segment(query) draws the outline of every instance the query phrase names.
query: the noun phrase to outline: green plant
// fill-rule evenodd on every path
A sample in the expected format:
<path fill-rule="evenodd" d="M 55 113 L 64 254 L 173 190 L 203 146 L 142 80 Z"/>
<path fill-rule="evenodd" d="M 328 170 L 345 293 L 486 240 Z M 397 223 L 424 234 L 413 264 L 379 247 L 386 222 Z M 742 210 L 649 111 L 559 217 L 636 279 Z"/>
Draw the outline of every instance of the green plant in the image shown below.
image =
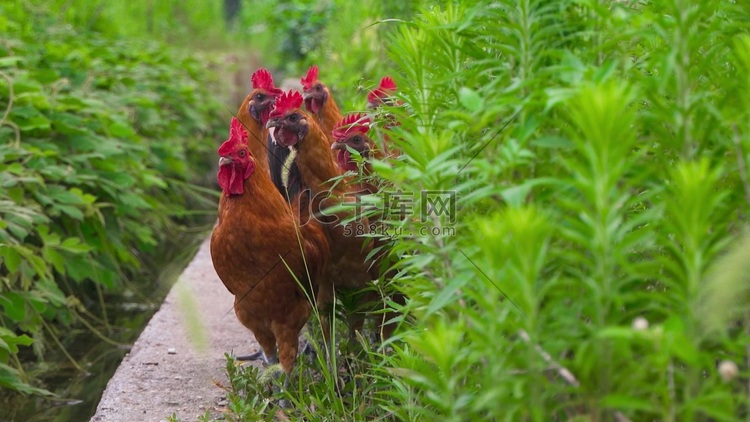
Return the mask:
<path fill-rule="evenodd" d="M 732 85 L 731 67 L 715 69 L 713 60 L 732 60 L 728 44 L 739 10 L 686 2 L 641 5 L 607 3 L 527 2 L 437 9 L 395 38 L 393 57 L 417 88 L 403 93 L 417 116 L 416 123 L 402 114 L 402 138 L 409 158 L 380 173 L 412 191 L 456 189 L 460 209 L 454 238 L 422 236 L 399 243 L 403 266 L 415 274 L 400 284 L 409 295 L 419 322 L 406 338 L 424 360 L 404 378 L 416 389 L 404 401 L 418 400 L 421 417 L 442 419 L 503 418 L 545 419 L 588 415 L 597 419 L 617 417 L 675 420 L 731 418 L 744 412 L 744 398 L 715 371 L 714 358 L 738 353 L 741 336 L 726 344 L 695 330 L 697 295 L 707 270 L 734 236 L 728 225 L 733 219 L 726 211 L 732 186 L 741 186 L 736 172 L 710 159 L 732 155 L 730 125 L 722 124 L 722 103 L 712 103 L 725 84 Z M 653 328 L 630 327 L 636 317 L 644 317 Z M 700 149 L 707 158 L 692 162 Z"/>
<path fill-rule="evenodd" d="M 417 420 L 736 420 L 748 416 L 747 240 L 742 234 L 748 211 L 748 80 L 750 43 L 746 28 L 750 7 L 742 2 L 504 0 L 473 3 L 425 4 L 417 16 L 383 35 L 403 104 L 387 109 L 399 123 L 388 135 L 404 153 L 399 159 L 373 164 L 381 177 L 409 198 L 416 214 L 388 221 L 398 273 L 392 283 L 409 297 L 405 322 L 395 339 L 357 359 L 352 377 L 375 381 L 351 396 L 337 396 L 304 382 L 288 394 L 305 398 L 287 413 L 316 420 L 309 403 L 326 403 L 326 418 Z M 455 193 L 456 214 L 438 213 L 426 191 Z M 362 59 L 357 50 L 340 47 L 343 69 Z M 350 104 L 357 85 L 347 81 Z M 360 23 L 333 29 L 345 33 Z M 373 413 L 359 413 L 360 405 Z"/>
<path fill-rule="evenodd" d="M 35 26 L 39 22 L 53 22 L 53 18 L 44 12 L 27 22 L 34 5 L 24 3 L 19 10 L 1 6 L 0 33 L 5 34 L 0 45 L 0 285 L 0 387 L 26 392 L 39 391 L 28 386 L 17 346 L 32 345 L 37 359 L 43 359 L 49 340 L 66 355 L 61 328 L 77 324 L 93 327 L 87 303 L 103 300 L 105 290 L 119 289 L 131 278 L 141 273 L 151 254 L 168 243 L 178 244 L 194 235 L 185 228 L 199 224 L 213 211 L 216 198 L 198 186 L 213 163 L 209 160 L 215 126 L 221 124 L 223 109 L 216 99 L 218 85 L 205 70 L 210 56 L 190 55 L 154 42 L 131 42 L 78 33 L 62 25 Z"/>
<path fill-rule="evenodd" d="M 184 45 L 188 42 L 208 46 L 223 45 L 227 43 L 227 31 L 221 2 L 198 0 L 179 1 L 173 0 L 154 1 L 138 0 L 126 3 L 99 0 L 83 1 L 53 0 L 49 1 L 29 0 L 11 0 L 15 7 L 7 9 L 15 22 L 23 22 L 20 29 L 24 31 L 34 30 L 45 25 L 64 23 L 83 32 L 94 32 L 111 37 L 128 37 L 141 39 L 145 37 L 153 37 L 173 44 Z"/>

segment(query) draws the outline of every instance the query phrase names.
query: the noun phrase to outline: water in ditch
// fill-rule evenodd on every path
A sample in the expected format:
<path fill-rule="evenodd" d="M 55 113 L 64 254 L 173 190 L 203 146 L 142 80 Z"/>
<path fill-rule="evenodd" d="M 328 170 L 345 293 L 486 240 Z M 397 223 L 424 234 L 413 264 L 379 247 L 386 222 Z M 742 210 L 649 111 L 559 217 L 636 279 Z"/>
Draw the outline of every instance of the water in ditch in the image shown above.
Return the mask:
<path fill-rule="evenodd" d="M 184 251 L 166 251 L 156 262 L 170 262 L 161 266 L 160 271 L 147 279 L 131 282 L 121 292 L 105 294 L 104 300 L 108 325 L 101 321 L 104 313 L 98 300 L 90 300 L 85 304 L 90 316 L 86 318 L 89 322 L 100 320 L 94 327 L 103 334 L 100 336 L 81 324 L 74 324 L 74 328 L 57 328 L 60 342 L 75 363 L 71 361 L 53 340 L 47 340 L 43 361 L 30 366 L 23 364 L 29 374 L 37 380 L 34 385 L 55 393 L 57 397 L 51 399 L 42 397 L 0 393 L 0 421 L 47 422 L 67 422 L 88 421 L 93 415 L 107 383 L 151 317 L 158 309 L 173 283 L 198 250 L 202 236 L 198 236 Z M 31 362 L 35 361 L 31 348 L 25 348 L 19 356 L 22 361 Z"/>

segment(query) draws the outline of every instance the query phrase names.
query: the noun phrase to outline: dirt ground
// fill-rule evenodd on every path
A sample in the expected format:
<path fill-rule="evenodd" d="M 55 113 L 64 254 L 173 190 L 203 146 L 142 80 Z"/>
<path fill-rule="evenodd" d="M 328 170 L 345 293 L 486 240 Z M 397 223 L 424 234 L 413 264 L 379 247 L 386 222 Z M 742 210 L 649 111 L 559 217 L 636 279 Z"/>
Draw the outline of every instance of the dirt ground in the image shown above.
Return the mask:
<path fill-rule="evenodd" d="M 232 307 L 233 297 L 225 288 L 214 271 L 209 250 L 209 241 L 205 240 L 195 257 L 172 288 L 161 307 L 144 330 L 109 382 L 91 422 L 111 422 L 162 421 L 174 414 L 182 421 L 193 421 L 208 410 L 213 418 L 220 416 L 225 405 L 225 391 L 216 384 L 227 385 L 225 353 L 246 354 L 260 349 L 251 332 L 242 326 L 237 320 Z"/>

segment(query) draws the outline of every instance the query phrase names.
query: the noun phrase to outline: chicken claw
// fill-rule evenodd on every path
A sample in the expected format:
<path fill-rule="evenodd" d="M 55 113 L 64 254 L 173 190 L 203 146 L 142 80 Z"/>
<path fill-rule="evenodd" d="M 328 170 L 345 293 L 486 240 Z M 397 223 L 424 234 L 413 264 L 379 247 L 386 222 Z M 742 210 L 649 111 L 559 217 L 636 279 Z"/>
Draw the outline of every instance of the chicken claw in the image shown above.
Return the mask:
<path fill-rule="evenodd" d="M 238 361 L 253 361 L 264 358 L 263 357 L 263 350 L 259 350 L 249 355 L 237 356 L 234 358 Z"/>
<path fill-rule="evenodd" d="M 267 365 L 273 365 L 279 363 L 278 356 L 271 356 L 270 358 L 265 355 L 262 350 L 258 350 L 258 351 L 249 355 L 237 356 L 234 358 L 238 361 L 250 361 L 261 360 Z"/>

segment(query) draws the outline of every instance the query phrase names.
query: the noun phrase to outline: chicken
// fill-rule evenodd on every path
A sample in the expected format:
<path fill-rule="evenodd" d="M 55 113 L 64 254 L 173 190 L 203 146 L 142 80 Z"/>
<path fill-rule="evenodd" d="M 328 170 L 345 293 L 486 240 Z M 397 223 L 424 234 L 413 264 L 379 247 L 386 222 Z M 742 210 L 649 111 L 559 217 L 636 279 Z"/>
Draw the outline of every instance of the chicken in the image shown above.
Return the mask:
<path fill-rule="evenodd" d="M 252 74 L 251 79 L 253 90 L 246 96 L 237 113 L 237 117 L 249 134 L 249 142 L 250 150 L 259 168 L 268 173 L 269 161 L 274 158 L 267 153 L 266 141 L 267 131 L 265 126 L 276 98 L 283 92 L 275 87 L 273 79 L 269 71 L 263 68 L 259 68 Z"/>
<path fill-rule="evenodd" d="M 397 86 L 394 80 L 389 76 L 383 76 L 378 87 L 370 92 L 367 97 L 368 103 L 368 109 L 374 110 L 384 104 L 389 106 L 394 104 L 391 99 L 391 95 L 396 92 Z"/>
<path fill-rule="evenodd" d="M 258 165 L 248 144 L 248 134 L 237 119 L 233 117 L 229 139 L 219 147 L 219 170 L 217 178 L 222 191 L 219 203 L 218 222 L 212 233 L 210 247 L 213 264 L 217 274 L 228 290 L 235 296 L 234 309 L 238 320 L 252 331 L 261 347 L 265 362 L 280 362 L 285 372 L 290 373 L 294 366 L 298 350 L 298 335 L 310 316 L 313 301 L 326 268 L 329 249 L 326 234 L 321 225 L 307 216 L 307 198 L 300 194 L 293 208 L 279 194 L 272 183 L 268 173 L 258 170 Z M 298 215 L 307 222 L 302 226 L 293 215 Z"/>
<path fill-rule="evenodd" d="M 288 148 L 277 143 L 269 133 L 266 144 L 269 156 L 268 161 L 272 180 L 277 189 L 288 203 L 302 191 L 302 183 L 297 163 L 291 155 L 292 151 Z"/>
<path fill-rule="evenodd" d="M 335 152 L 337 165 L 342 172 L 359 172 L 357 163 L 353 158 L 349 149 L 357 151 L 363 159 L 362 172 L 359 183 L 353 184 L 353 190 L 358 193 L 367 194 L 377 193 L 378 188 L 367 180 L 372 176 L 372 166 L 368 159 L 372 156 L 379 159 L 381 155 L 375 144 L 367 135 L 370 128 L 371 119 L 360 113 L 354 113 L 348 115 L 337 124 L 332 132 L 334 141 L 331 145 L 331 150 Z"/>
<path fill-rule="evenodd" d="M 330 179 L 340 175 L 330 150 L 330 144 L 321 125 L 316 122 L 316 118 L 301 109 L 303 98 L 298 91 L 291 90 L 282 94 L 277 101 L 271 113 L 267 128 L 275 128 L 275 141 L 283 147 L 294 150 L 296 154 L 295 160 L 299 167 L 304 187 L 310 189 L 314 195 L 330 190 L 335 185 Z M 302 166 L 303 161 L 307 166 Z"/>
<path fill-rule="evenodd" d="M 375 144 L 368 135 L 371 119 L 360 113 L 354 113 L 348 115 L 340 122 L 336 126 L 332 133 L 335 141 L 330 148 L 337 152 L 337 163 L 342 172 L 359 171 L 357 163 L 353 160 L 349 149 L 357 151 L 364 160 L 358 180 L 350 185 L 355 192 L 359 195 L 377 194 L 379 189 L 375 181 L 372 166 L 368 159 L 373 156 L 379 159 L 381 155 Z M 383 237 L 375 237 L 373 244 L 374 255 L 372 259 L 374 268 L 381 268 L 384 259 L 386 259 L 390 249 L 390 241 Z M 379 322 L 380 334 L 383 339 L 390 337 L 396 325 L 391 321 L 398 315 L 392 311 L 386 311 Z M 378 227 L 382 230 L 379 213 L 370 213 L 368 216 L 371 227 Z M 399 292 L 395 292 L 390 295 L 392 300 L 401 305 L 405 304 L 406 297 Z M 372 303 L 379 299 L 379 294 L 370 291 L 363 299 L 363 301 Z M 394 276 L 392 271 L 384 273 L 386 281 Z"/>
<path fill-rule="evenodd" d="M 287 189 L 282 180 L 282 174 L 288 171 L 290 180 L 299 180 L 298 171 L 295 164 L 293 168 L 287 168 L 285 164 L 289 154 L 289 150 L 274 143 L 271 136 L 265 126 L 276 98 L 283 91 L 276 87 L 269 71 L 264 68 L 260 68 L 253 73 L 251 78 L 253 89 L 246 97 L 242 103 L 237 113 L 237 117 L 249 133 L 249 142 L 252 153 L 259 168 L 270 173 L 274 184 L 287 202 L 291 202 L 300 189 Z"/>
<path fill-rule="evenodd" d="M 303 94 L 306 110 L 315 116 L 330 144 L 334 142 L 331 134 L 334 127 L 343 117 L 336 102 L 327 86 L 318 79 L 319 69 L 315 65 L 310 67 L 305 76 L 301 78 L 301 82 L 303 89 Z"/>
<path fill-rule="evenodd" d="M 346 190 L 344 184 L 330 180 L 340 175 L 332 156 L 328 139 L 321 127 L 311 115 L 301 110 L 303 98 L 297 90 L 284 93 L 276 102 L 267 126 L 276 128 L 275 136 L 277 141 L 284 146 L 294 148 L 303 186 L 311 191 L 314 198 L 312 202 L 313 209 L 324 211 L 334 205 L 342 204 L 356 205 L 356 196 Z M 337 223 L 350 216 L 351 212 L 340 212 L 333 214 L 322 212 L 316 215 L 318 220 L 324 221 L 331 249 L 331 256 L 325 278 L 323 277 L 317 297 L 319 306 L 323 309 L 333 301 L 334 289 L 361 289 L 377 276 L 377 271 L 368 263 L 367 256 L 372 248 L 372 243 L 367 239 L 356 235 L 364 233 L 369 224 L 366 218 L 344 224 Z M 324 336 L 328 339 L 328 326 L 324 323 Z M 350 323 L 350 329 L 357 325 Z"/>
<path fill-rule="evenodd" d="M 376 110 L 384 105 L 387 106 L 396 106 L 401 104 L 397 102 L 394 102 L 392 96 L 397 91 L 397 86 L 394 80 L 389 76 L 384 76 L 381 80 L 379 86 L 368 94 L 367 99 L 368 101 L 367 108 L 371 110 Z M 388 114 L 382 116 L 384 121 L 382 126 L 384 131 L 382 146 L 380 150 L 380 156 L 374 157 L 382 160 L 382 157 L 397 157 L 401 153 L 392 144 L 388 132 L 391 128 L 397 124 L 392 115 Z"/>

